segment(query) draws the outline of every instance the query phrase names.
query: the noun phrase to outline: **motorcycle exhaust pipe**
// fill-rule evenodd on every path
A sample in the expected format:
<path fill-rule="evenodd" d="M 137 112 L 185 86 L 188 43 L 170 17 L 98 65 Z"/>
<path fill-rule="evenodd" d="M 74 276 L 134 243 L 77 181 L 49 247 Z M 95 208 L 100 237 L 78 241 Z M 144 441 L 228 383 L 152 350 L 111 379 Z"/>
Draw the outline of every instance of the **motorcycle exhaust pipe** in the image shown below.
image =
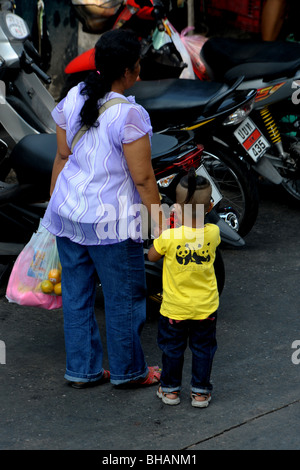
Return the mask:
<path fill-rule="evenodd" d="M 220 230 L 220 235 L 222 242 L 235 247 L 241 247 L 245 246 L 245 242 L 243 238 L 239 234 L 239 233 L 232 228 L 230 226 L 224 219 L 219 216 L 215 209 L 212 209 L 206 216 L 205 221 L 214 224 L 218 226 Z"/>

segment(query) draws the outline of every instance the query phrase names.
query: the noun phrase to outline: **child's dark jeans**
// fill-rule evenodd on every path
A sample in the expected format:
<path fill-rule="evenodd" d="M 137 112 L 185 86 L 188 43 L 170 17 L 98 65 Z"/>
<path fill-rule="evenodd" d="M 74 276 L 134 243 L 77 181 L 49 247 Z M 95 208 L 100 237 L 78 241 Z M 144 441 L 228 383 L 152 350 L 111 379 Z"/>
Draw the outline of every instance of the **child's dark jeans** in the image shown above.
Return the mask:
<path fill-rule="evenodd" d="M 217 312 L 204 320 L 184 320 L 177 322 L 161 315 L 159 319 L 158 336 L 158 344 L 162 352 L 162 360 L 161 389 L 165 392 L 179 391 L 181 388 L 182 372 L 184 360 L 184 354 L 189 338 L 189 346 L 192 352 L 192 370 L 191 391 L 199 393 L 210 393 L 213 387 L 210 380 L 213 358 L 217 348 L 216 335 L 216 328 Z"/>

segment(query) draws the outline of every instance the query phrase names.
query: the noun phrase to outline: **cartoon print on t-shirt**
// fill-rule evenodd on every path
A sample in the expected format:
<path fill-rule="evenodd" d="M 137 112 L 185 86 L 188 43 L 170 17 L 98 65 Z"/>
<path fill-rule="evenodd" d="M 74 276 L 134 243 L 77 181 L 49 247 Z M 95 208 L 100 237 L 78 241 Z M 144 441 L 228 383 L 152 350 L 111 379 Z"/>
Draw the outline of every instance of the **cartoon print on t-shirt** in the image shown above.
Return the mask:
<path fill-rule="evenodd" d="M 183 246 L 179 245 L 177 246 L 176 255 L 177 262 L 180 264 L 186 265 L 190 262 L 191 258 L 191 251 L 188 244 L 186 244 Z"/>
<path fill-rule="evenodd" d="M 209 247 L 210 243 L 207 243 L 206 247 L 198 244 L 197 248 L 191 247 L 187 244 L 183 245 L 185 246 L 178 245 L 176 251 L 176 259 L 179 264 L 186 265 L 190 263 L 202 264 L 206 262 L 209 262 L 211 258 L 209 252 Z"/>

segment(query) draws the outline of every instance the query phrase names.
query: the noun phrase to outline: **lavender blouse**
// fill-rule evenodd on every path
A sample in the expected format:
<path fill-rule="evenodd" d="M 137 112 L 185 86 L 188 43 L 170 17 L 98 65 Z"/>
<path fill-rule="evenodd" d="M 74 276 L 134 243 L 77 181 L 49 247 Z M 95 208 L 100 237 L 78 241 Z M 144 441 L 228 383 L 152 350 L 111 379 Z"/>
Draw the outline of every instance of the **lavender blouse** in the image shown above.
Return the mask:
<path fill-rule="evenodd" d="M 99 125 L 88 130 L 78 142 L 58 178 L 44 217 L 42 223 L 50 232 L 59 237 L 66 237 L 79 244 L 87 245 L 112 244 L 130 238 L 138 242 L 142 241 L 142 234 L 140 212 L 140 197 L 132 179 L 124 156 L 122 144 L 130 143 L 147 134 L 152 137 L 152 129 L 148 112 L 141 106 L 136 104 L 133 95 L 126 98 L 130 104 L 122 103 L 109 107 L 98 119 Z M 71 89 L 67 96 L 53 110 L 52 115 L 57 125 L 66 130 L 67 143 L 70 149 L 74 137 L 81 126 L 79 114 L 85 99 L 80 93 L 83 83 Z M 124 96 L 110 91 L 103 99 L 99 100 L 99 106 L 110 99 Z"/>

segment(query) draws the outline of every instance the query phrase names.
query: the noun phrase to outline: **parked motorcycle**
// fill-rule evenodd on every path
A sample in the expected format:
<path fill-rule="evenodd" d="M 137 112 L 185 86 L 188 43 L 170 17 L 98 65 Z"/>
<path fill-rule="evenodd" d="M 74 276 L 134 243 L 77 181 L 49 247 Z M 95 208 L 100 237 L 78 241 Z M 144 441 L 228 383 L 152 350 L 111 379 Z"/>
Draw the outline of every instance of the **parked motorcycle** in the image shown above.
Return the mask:
<path fill-rule="evenodd" d="M 128 92 L 136 97 L 136 101 L 143 105 L 150 114 L 152 124 L 156 132 L 168 129 L 194 130 L 196 142 L 201 142 L 204 147 L 203 157 L 206 169 L 215 182 L 223 196 L 222 201 L 216 205 L 216 209 L 221 217 L 242 236 L 248 234 L 254 224 L 258 214 L 259 198 L 254 176 L 244 162 L 237 162 L 232 157 L 233 149 L 229 144 L 224 146 L 220 138 L 224 133 L 229 140 L 235 128 L 243 122 L 251 111 L 256 91 L 251 90 L 237 91 L 241 79 L 231 86 L 218 82 L 204 82 L 193 80 L 170 79 L 168 80 L 146 81 L 137 82 Z"/>
<path fill-rule="evenodd" d="M 11 2 L 5 1 L 0 1 L 0 82 L 1 136 L 10 146 L 10 150 L 23 136 L 35 133 L 55 133 L 56 129 L 51 113 L 55 105 L 55 101 L 42 83 L 49 84 L 52 79 L 40 68 L 41 58 L 30 40 L 30 32 L 26 22 L 9 8 Z M 9 156 L 5 148 L 1 151 L 0 147 L 0 179 L 4 180 L 10 167 L 8 159 L 5 155 Z"/>
<path fill-rule="evenodd" d="M 161 16 L 168 7 L 168 1 L 162 0 L 98 0 L 94 3 L 89 1 L 79 0 L 72 0 L 72 5 L 76 15 L 83 26 L 83 31 L 95 34 L 100 34 L 108 30 L 115 28 L 120 28 L 125 25 L 131 29 L 136 30 L 140 35 L 144 36 L 150 33 L 155 21 L 159 21 Z"/>
<path fill-rule="evenodd" d="M 168 9 L 169 2 L 165 0 L 100 0 L 98 5 L 91 5 L 80 0 L 73 0 L 72 3 L 79 19 L 83 26 L 83 30 L 91 33 L 101 33 L 110 29 L 128 28 L 135 31 L 141 42 L 141 70 L 140 79 L 145 80 L 151 80 L 182 77 L 189 78 L 195 78 L 192 61 L 177 32 L 166 16 Z M 91 48 L 70 61 L 65 68 L 65 84 L 61 91 L 60 98 L 62 99 L 72 87 L 84 79 L 89 71 L 94 68 L 94 48 Z M 95 35 L 95 42 L 99 38 Z"/>
<path fill-rule="evenodd" d="M 218 80 L 230 83 L 243 74 L 243 80 L 239 85 L 238 90 L 253 88 L 257 90 L 253 109 L 248 117 L 233 133 L 230 140 L 226 139 L 227 144 L 231 146 L 236 162 L 244 161 L 256 172 L 268 181 L 277 185 L 281 185 L 295 201 L 300 201 L 300 146 L 299 135 L 300 123 L 299 102 L 300 70 L 300 44 L 282 41 L 266 42 L 237 40 L 232 38 L 216 38 L 206 40 L 201 52 L 201 58 L 206 67 L 207 73 L 212 80 Z"/>

